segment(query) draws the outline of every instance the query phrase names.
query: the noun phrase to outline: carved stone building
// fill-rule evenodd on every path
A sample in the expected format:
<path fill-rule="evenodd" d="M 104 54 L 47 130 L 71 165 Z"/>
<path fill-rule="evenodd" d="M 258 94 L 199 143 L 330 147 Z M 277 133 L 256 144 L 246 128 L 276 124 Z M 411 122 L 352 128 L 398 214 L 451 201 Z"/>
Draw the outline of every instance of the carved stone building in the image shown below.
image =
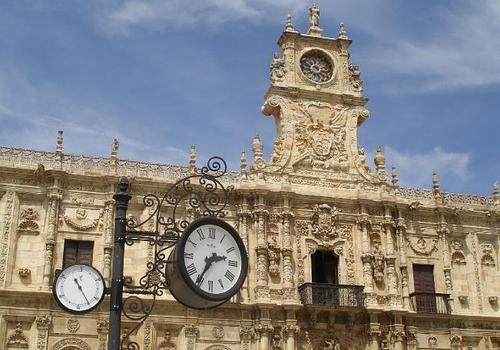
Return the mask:
<path fill-rule="evenodd" d="M 215 310 L 195 311 L 178 304 L 169 294 L 159 299 L 151 315 L 131 337 L 145 350 L 226 350 L 421 349 L 500 349 L 499 273 L 500 195 L 496 185 L 491 197 L 442 192 L 436 175 L 432 176 L 432 190 L 400 188 L 395 168 L 388 172 L 382 150 L 377 148 L 374 171 L 365 161 L 365 153 L 357 144 L 357 129 L 368 117 L 359 67 L 349 61 L 350 40 L 342 23 L 337 38 L 322 37 L 317 6 L 310 9 L 308 34 L 295 31 L 290 16 L 278 43 L 282 52 L 272 59 L 269 87 L 262 110 L 264 115 L 275 117 L 277 134 L 270 160 L 263 159 L 263 146 L 258 136 L 252 141 L 253 156 L 248 165 L 245 153 L 241 155 L 241 170 L 227 174 L 224 184 L 233 186 L 225 219 L 237 228 L 247 246 L 250 262 L 248 278 L 238 297 Z M 110 280 L 113 234 L 113 195 L 119 174 L 131 177 L 131 201 L 128 213 L 139 219 L 150 215 L 141 198 L 148 193 L 161 193 L 179 178 L 197 171 L 194 147 L 189 166 L 164 165 L 118 159 L 118 143 L 114 141 L 110 158 L 71 155 L 63 153 L 63 134 L 59 133 L 55 153 L 0 147 L 0 349 L 79 350 L 106 349 L 108 301 L 90 314 L 75 317 L 60 310 L 50 294 L 55 271 L 70 261 L 89 261 Z M 126 248 L 126 273 L 131 284 L 142 276 L 152 252 L 145 244 Z M 188 209 L 182 214 L 188 222 L 200 214 Z M 124 318 L 123 329 L 132 329 L 137 324 Z"/>

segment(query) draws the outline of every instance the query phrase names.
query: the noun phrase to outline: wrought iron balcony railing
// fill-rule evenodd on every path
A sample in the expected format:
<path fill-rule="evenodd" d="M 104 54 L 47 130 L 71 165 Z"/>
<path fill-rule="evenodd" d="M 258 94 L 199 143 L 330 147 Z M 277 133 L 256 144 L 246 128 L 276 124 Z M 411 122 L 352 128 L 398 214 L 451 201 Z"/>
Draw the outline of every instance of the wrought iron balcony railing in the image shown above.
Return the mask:
<path fill-rule="evenodd" d="M 321 283 L 306 283 L 298 287 L 299 294 L 302 304 L 307 305 L 325 305 L 345 307 L 364 307 L 364 301 L 363 286 L 345 285 L 340 285 Z"/>
<path fill-rule="evenodd" d="M 450 295 L 441 293 L 431 293 L 415 292 L 410 294 L 411 302 L 412 309 L 418 313 L 432 313 L 449 314 L 450 312 L 449 299 Z"/>

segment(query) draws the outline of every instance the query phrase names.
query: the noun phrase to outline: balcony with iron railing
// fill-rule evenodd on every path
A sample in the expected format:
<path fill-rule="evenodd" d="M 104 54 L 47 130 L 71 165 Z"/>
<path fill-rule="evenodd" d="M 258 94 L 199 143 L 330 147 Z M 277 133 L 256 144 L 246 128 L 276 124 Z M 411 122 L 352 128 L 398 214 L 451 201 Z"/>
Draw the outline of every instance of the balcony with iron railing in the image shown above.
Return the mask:
<path fill-rule="evenodd" d="M 412 310 L 418 313 L 449 314 L 451 313 L 449 302 L 450 294 L 436 293 L 415 292 L 410 294 L 411 306 Z"/>
<path fill-rule="evenodd" d="M 306 283 L 298 287 L 300 299 L 303 305 L 322 305 L 342 307 L 364 307 L 364 301 L 363 286 L 330 284 L 326 283 Z"/>

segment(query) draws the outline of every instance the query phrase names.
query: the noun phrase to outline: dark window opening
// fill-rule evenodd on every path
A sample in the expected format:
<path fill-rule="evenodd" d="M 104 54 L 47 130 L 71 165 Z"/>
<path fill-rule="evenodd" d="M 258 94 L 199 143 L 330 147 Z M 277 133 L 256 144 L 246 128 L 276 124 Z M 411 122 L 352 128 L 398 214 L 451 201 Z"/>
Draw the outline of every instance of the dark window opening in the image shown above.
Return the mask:
<path fill-rule="evenodd" d="M 338 257 L 332 252 L 322 250 L 318 250 L 311 256 L 312 274 L 312 283 L 321 283 L 338 284 Z"/>
<path fill-rule="evenodd" d="M 436 298 L 434 281 L 433 270 L 434 265 L 427 265 L 413 264 L 413 272 L 415 296 L 416 312 L 428 312 L 432 313 L 436 312 Z"/>
<path fill-rule="evenodd" d="M 93 250 L 94 242 L 92 241 L 65 240 L 64 245 L 63 264 L 63 268 L 75 264 L 85 264 L 92 265 Z"/>

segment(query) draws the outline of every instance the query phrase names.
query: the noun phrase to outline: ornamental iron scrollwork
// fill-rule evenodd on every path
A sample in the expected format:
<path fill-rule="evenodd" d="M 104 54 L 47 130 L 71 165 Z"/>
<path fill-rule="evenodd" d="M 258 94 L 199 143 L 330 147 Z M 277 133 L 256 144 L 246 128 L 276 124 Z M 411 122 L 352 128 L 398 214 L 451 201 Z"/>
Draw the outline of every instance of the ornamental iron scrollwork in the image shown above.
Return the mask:
<path fill-rule="evenodd" d="M 142 221 L 130 216 L 126 222 L 126 230 L 124 234 L 125 243 L 130 246 L 137 242 L 146 242 L 152 247 L 154 252 L 152 260 L 146 263 L 146 272 L 138 281 L 138 285 L 125 284 L 124 293 L 132 295 L 125 298 L 123 302 L 123 315 L 137 324 L 123 335 L 120 345 L 121 350 L 140 350 L 138 343 L 130 339 L 131 335 L 142 325 L 152 312 L 157 297 L 163 295 L 165 290 L 169 290 L 169 281 L 165 271 L 168 263 L 168 250 L 174 246 L 190 223 L 187 217 L 180 217 L 180 208 L 194 210 L 202 216 L 224 217 L 224 210 L 228 204 L 229 190 L 225 188 L 221 181 L 227 170 L 227 163 L 220 157 L 216 156 L 209 159 L 206 165 L 196 172 L 177 181 L 162 195 L 148 194 L 143 197 L 143 203 L 148 211 L 148 217 Z M 148 295 L 152 298 L 146 302 L 136 295 Z M 145 226 L 154 230 L 143 230 Z"/>

